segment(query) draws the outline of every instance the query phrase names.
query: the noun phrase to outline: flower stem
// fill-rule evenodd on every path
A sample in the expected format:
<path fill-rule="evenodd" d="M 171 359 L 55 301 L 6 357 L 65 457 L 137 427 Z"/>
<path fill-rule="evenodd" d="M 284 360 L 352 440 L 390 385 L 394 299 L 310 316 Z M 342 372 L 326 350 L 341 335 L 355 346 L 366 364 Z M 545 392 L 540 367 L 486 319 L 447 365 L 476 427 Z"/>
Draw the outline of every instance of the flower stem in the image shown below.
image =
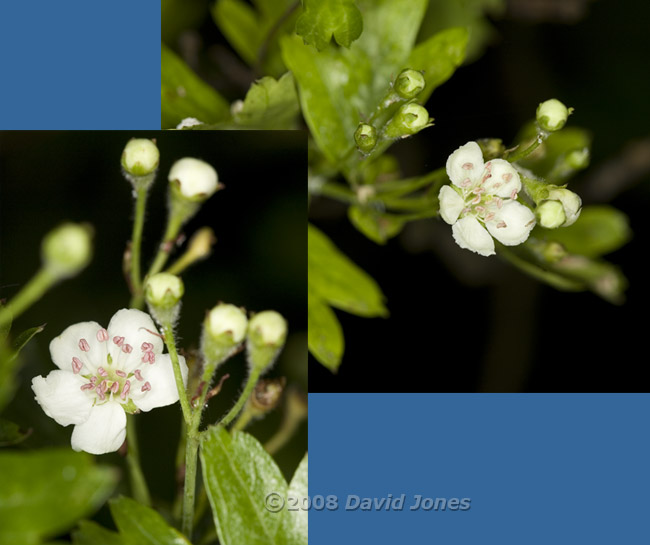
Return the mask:
<path fill-rule="evenodd" d="M 134 418 L 132 414 L 127 414 L 127 462 L 129 469 L 132 491 L 136 500 L 141 503 L 147 506 L 151 506 L 151 500 L 149 491 L 139 461 L 139 453 L 137 437 Z"/>
<path fill-rule="evenodd" d="M 36 274 L 23 288 L 20 292 L 13 297 L 4 307 L 0 308 L 0 328 L 4 327 L 21 314 L 41 297 L 59 278 L 46 267 L 42 267 Z"/>
<path fill-rule="evenodd" d="M 141 247 L 145 213 L 147 194 L 147 187 L 138 187 L 136 191 L 135 215 L 133 227 L 131 250 L 131 269 L 130 274 L 132 294 L 133 293 L 132 303 L 139 298 L 141 298 L 142 286 L 141 270 L 140 266 L 141 258 Z"/>
<path fill-rule="evenodd" d="M 226 426 L 231 423 L 234 418 L 238 415 L 246 401 L 247 401 L 256 385 L 260 376 L 260 370 L 254 367 L 251 371 L 245 388 L 240 397 L 235 405 L 223 419 L 219 423 L 219 425 Z"/>
<path fill-rule="evenodd" d="M 147 275 L 150 276 L 159 272 L 162 270 L 173 248 L 181 228 L 187 216 L 172 206 L 170 212 L 166 229 L 157 254 L 149 270 Z"/>
<path fill-rule="evenodd" d="M 182 532 L 191 540 L 194 520 L 194 510 L 196 483 L 197 454 L 199 443 L 199 434 L 197 429 L 188 429 L 186 444 L 185 471 L 185 479 L 182 514 Z M 200 408 L 195 412 L 200 413 Z"/>
<path fill-rule="evenodd" d="M 521 149 L 512 154 L 508 154 L 505 158 L 508 162 L 512 163 L 517 161 L 523 159 L 532 153 L 548 138 L 549 134 L 548 132 L 540 130 L 531 144 L 527 148 Z"/>
<path fill-rule="evenodd" d="M 178 392 L 184 420 L 187 426 L 191 426 L 192 417 L 192 413 L 183 381 L 180 365 L 173 332 L 173 328 L 172 323 L 168 322 L 162 324 L 165 342 L 172 362 L 175 380 Z"/>

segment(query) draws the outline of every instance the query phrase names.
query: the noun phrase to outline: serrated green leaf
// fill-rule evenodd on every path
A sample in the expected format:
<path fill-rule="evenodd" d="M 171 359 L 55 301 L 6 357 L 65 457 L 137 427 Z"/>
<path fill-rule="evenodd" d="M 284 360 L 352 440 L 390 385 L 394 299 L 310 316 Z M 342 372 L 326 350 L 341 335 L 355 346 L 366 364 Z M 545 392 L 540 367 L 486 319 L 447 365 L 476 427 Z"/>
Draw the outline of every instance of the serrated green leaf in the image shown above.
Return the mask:
<path fill-rule="evenodd" d="M 30 430 L 26 431 L 22 431 L 18 425 L 13 422 L 0 418 L 0 447 L 15 445 L 26 439 L 30 434 Z"/>
<path fill-rule="evenodd" d="M 315 294 L 309 291 L 308 298 L 308 349 L 320 363 L 335 373 L 338 369 L 344 350 L 344 340 L 342 328 L 333 310 Z"/>
<path fill-rule="evenodd" d="M 299 36 L 284 36 L 281 41 L 282 53 L 286 65 L 293 72 L 299 87 L 302 111 L 310 130 L 320 149 L 333 164 L 339 164 L 355 146 L 353 135 L 361 116 L 368 116 L 376 109 L 388 90 L 391 81 L 407 64 L 427 0 L 360 0 L 357 4 L 362 14 L 365 29 L 360 38 L 351 45 L 349 49 L 331 47 L 321 52 L 303 42 Z"/>
<path fill-rule="evenodd" d="M 418 96 L 418 102 L 425 103 L 435 89 L 450 78 L 456 69 L 464 62 L 468 39 L 468 32 L 466 28 L 459 27 L 446 29 L 436 34 L 427 40 L 417 45 L 412 51 L 408 61 L 408 67 L 417 70 L 423 71 L 426 83 L 425 89 Z"/>
<path fill-rule="evenodd" d="M 308 225 L 308 276 L 309 288 L 323 300 L 335 307 L 350 313 L 368 317 L 377 316 L 387 316 L 388 312 L 384 304 L 384 297 L 377 283 L 365 272 L 356 265 L 339 250 L 322 232 L 312 225 Z"/>
<path fill-rule="evenodd" d="M 283 519 L 281 527 L 278 533 L 278 542 L 288 545 L 304 545 L 308 543 L 308 510 L 304 507 L 308 499 L 308 457 L 306 453 L 295 472 L 288 489 L 288 497 L 296 500 L 298 508 L 291 511 L 287 510 Z"/>
<path fill-rule="evenodd" d="M 548 240 L 552 240 L 563 244 L 569 253 L 583 255 L 589 257 L 598 257 L 611 252 L 621 247 L 630 239 L 632 234 L 627 216 L 622 212 L 613 207 L 605 205 L 594 205 L 583 208 L 580 216 L 576 222 L 570 226 L 553 230 L 542 230 L 538 232 Z"/>
<path fill-rule="evenodd" d="M 354 205 L 348 208 L 348 216 L 352 224 L 362 233 L 371 240 L 379 244 L 385 244 L 391 238 L 400 233 L 404 226 L 405 222 L 398 216 L 377 211 L 367 207 L 362 207 Z"/>
<path fill-rule="evenodd" d="M 92 456 L 65 448 L 15 452 L 0 452 L 0 474 L 2 478 L 0 489 L 0 543 L 29 545 L 68 530 L 78 519 L 91 514 L 102 505 L 117 483 L 118 473 L 110 467 L 94 465 Z"/>
<path fill-rule="evenodd" d="M 72 541 L 74 545 L 124 545 L 124 542 L 119 534 L 109 530 L 92 521 L 83 520 L 79 522 L 79 527 L 72 532 Z"/>
<path fill-rule="evenodd" d="M 299 110 L 298 99 L 292 74 L 288 72 L 278 80 L 267 76 L 255 82 L 249 90 L 244 101 L 234 114 L 234 121 L 243 128 L 267 129 L 274 130 L 290 129 L 294 127 Z"/>
<path fill-rule="evenodd" d="M 175 54 L 163 44 L 161 44 L 161 99 L 162 117 L 161 121 L 163 129 L 175 127 L 179 122 L 188 117 L 194 117 L 205 123 L 216 123 L 230 118 L 230 105 L 219 93 L 201 79 Z"/>
<path fill-rule="evenodd" d="M 162 516 L 152 509 L 128 497 L 120 497 L 109 502 L 111 512 L 116 525 L 119 530 L 121 539 L 125 545 L 190 545 L 189 541 L 177 530 L 169 525 Z"/>
<path fill-rule="evenodd" d="M 296 33 L 301 36 L 306 43 L 313 45 L 319 50 L 326 49 L 333 37 L 340 46 L 348 47 L 361 35 L 363 28 L 363 19 L 361 13 L 355 4 L 354 0 L 303 0 L 304 12 L 298 19 L 296 26 Z"/>
<path fill-rule="evenodd" d="M 254 437 L 244 432 L 235 431 L 231 434 L 221 426 L 216 426 L 205 432 L 201 440 L 201 461 L 205 486 L 211 506 L 219 540 L 222 545 L 306 545 L 306 531 L 302 542 L 302 519 L 294 518 L 283 520 L 287 515 L 286 507 L 276 512 L 268 507 L 268 494 L 277 494 L 278 500 L 286 502 L 288 486 L 275 462 Z"/>

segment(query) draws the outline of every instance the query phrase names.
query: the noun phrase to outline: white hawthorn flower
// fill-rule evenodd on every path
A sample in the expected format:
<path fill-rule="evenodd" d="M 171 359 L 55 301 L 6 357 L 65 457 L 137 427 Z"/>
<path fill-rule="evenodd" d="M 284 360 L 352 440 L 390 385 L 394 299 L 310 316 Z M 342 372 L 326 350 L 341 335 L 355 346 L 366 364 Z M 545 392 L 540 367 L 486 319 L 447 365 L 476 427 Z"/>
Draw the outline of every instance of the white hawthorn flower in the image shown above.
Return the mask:
<path fill-rule="evenodd" d="M 121 309 L 114 315 L 106 329 L 95 322 L 83 322 L 70 326 L 50 342 L 50 351 L 53 362 L 60 369 L 50 372 L 45 378 L 38 376 L 31 380 L 36 399 L 46 414 L 63 426 L 74 425 L 71 441 L 72 448 L 77 451 L 83 450 L 92 454 L 102 454 L 118 450 L 126 436 L 126 411 L 131 413 L 138 409 L 145 411 L 175 403 L 179 399 L 170 356 L 162 353 L 164 345 L 150 316 L 142 311 L 131 309 Z M 184 358 L 179 356 L 183 379 L 187 381 L 187 368 Z"/>
<path fill-rule="evenodd" d="M 509 246 L 521 244 L 526 240 L 535 224 L 535 216 L 530 209 L 516 200 L 521 187 L 521 181 L 518 173 L 510 163 L 501 159 L 493 159 L 484 164 L 481 150 L 476 142 L 469 142 L 452 153 L 447 161 L 446 168 L 452 184 L 443 186 L 439 192 L 440 214 L 444 221 L 452 225 L 452 233 L 455 241 L 462 248 L 470 250 L 484 256 L 490 256 L 496 252 L 493 237 L 503 244 Z"/>
<path fill-rule="evenodd" d="M 179 160 L 174 163 L 171 168 L 168 177 L 169 181 L 178 183 L 181 194 L 185 197 L 191 199 L 206 199 L 218 190 L 218 176 L 216 171 L 211 165 L 204 161 L 195 158 L 187 157 Z"/>

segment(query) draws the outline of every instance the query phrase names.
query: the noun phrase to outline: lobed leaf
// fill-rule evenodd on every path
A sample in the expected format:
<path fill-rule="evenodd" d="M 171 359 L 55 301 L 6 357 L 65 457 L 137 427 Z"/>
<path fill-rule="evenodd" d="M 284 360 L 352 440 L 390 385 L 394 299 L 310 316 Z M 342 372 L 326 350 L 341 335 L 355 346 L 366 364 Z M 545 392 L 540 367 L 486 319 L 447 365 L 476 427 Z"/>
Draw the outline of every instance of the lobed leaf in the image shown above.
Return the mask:
<path fill-rule="evenodd" d="M 294 127 L 299 110 L 298 99 L 292 74 L 288 72 L 277 80 L 268 76 L 259 80 L 252 85 L 239 109 L 234 112 L 234 121 L 243 128 L 267 129 L 274 130 L 290 129 Z"/>
<path fill-rule="evenodd" d="M 308 349 L 322 365 L 334 372 L 338 370 L 344 351 L 344 338 L 341 326 L 333 310 L 319 297 L 310 291 L 308 295 Z"/>
<path fill-rule="evenodd" d="M 304 13 L 297 19 L 296 33 L 302 37 L 305 43 L 313 45 L 321 51 L 327 48 L 333 37 L 340 46 L 348 47 L 361 35 L 363 28 L 363 19 L 361 13 L 355 4 L 354 0 L 304 0 Z"/>

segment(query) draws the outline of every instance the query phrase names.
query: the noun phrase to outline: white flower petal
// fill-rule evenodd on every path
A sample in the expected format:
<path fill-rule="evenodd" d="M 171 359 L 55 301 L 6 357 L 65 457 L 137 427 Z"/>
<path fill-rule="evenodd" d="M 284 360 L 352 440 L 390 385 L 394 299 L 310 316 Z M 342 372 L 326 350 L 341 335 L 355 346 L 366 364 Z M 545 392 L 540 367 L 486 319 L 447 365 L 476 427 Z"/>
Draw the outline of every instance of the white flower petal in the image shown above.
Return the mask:
<path fill-rule="evenodd" d="M 480 148 L 476 142 L 469 142 L 455 151 L 449 156 L 446 165 L 446 170 L 450 180 L 455 185 L 460 187 L 464 180 L 469 179 L 471 183 L 468 187 L 473 187 L 479 182 L 484 170 L 484 165 L 482 153 Z"/>
<path fill-rule="evenodd" d="M 488 194 L 492 194 L 502 198 L 511 198 L 513 191 L 519 192 L 522 186 L 519 174 L 515 168 L 507 161 L 500 159 L 493 159 L 487 163 L 486 168 L 489 166 L 491 176 L 483 185 Z"/>
<path fill-rule="evenodd" d="M 39 376 L 32 379 L 32 389 L 35 394 L 35 398 L 46 414 L 62 426 L 67 426 L 71 424 L 81 424 L 87 420 L 92 407 L 92 398 L 80 389 L 86 381 L 82 376 L 73 374 L 72 371 L 54 370 L 45 377 Z"/>
<path fill-rule="evenodd" d="M 134 309 L 122 309 L 114 314 L 108 326 L 109 342 L 116 365 L 127 372 L 131 372 L 141 364 L 143 354 L 142 347 L 143 343 L 149 343 L 153 346 L 152 350 L 156 356 L 162 353 L 163 347 L 163 342 L 152 319 L 147 313 Z M 114 337 L 124 338 L 122 348 L 115 345 Z M 122 350 L 128 344 L 131 348 L 131 352 L 127 353 Z"/>
<path fill-rule="evenodd" d="M 109 401 L 103 404 L 94 406 L 90 412 L 89 418 L 83 423 L 75 426 L 71 439 L 72 448 L 77 451 L 82 450 L 95 455 L 117 451 L 123 443 L 126 436 L 126 415 L 120 404 L 114 401 Z"/>
<path fill-rule="evenodd" d="M 90 321 L 75 324 L 68 327 L 57 337 L 52 340 L 50 344 L 50 352 L 53 362 L 61 369 L 65 371 L 72 371 L 72 358 L 76 357 L 84 364 L 80 374 L 94 373 L 100 360 L 105 357 L 106 354 L 104 345 L 98 341 L 96 335 L 103 328 L 96 322 Z M 82 350 L 80 344 L 82 339 L 86 341 L 90 350 L 86 351 Z"/>
<path fill-rule="evenodd" d="M 457 221 L 452 227 L 452 231 L 454 239 L 459 246 L 464 249 L 468 249 L 483 256 L 489 256 L 495 253 L 494 240 L 476 218 L 472 217 L 464 217 Z"/>
<path fill-rule="evenodd" d="M 491 235 L 504 245 L 511 246 L 517 245 L 523 243 L 528 237 L 536 222 L 534 214 L 529 208 L 514 200 L 510 200 L 505 202 L 500 210 L 498 210 L 494 218 L 485 225 Z"/>
<path fill-rule="evenodd" d="M 178 391 L 176 385 L 173 368 L 169 354 L 165 354 L 156 358 L 156 362 L 153 365 L 145 364 L 140 368 L 144 381 L 139 381 L 131 379 L 132 386 L 130 396 L 133 401 L 138 408 L 145 412 L 155 408 L 169 405 L 174 403 L 179 400 Z M 184 385 L 187 385 L 188 369 L 184 357 L 179 356 L 179 362 L 181 369 Z M 143 392 L 142 389 L 148 382 L 151 389 Z"/>
<path fill-rule="evenodd" d="M 449 224 L 455 223 L 464 207 L 465 207 L 465 203 L 463 199 L 453 188 L 448 185 L 444 185 L 439 192 L 440 214 L 443 220 Z"/>

